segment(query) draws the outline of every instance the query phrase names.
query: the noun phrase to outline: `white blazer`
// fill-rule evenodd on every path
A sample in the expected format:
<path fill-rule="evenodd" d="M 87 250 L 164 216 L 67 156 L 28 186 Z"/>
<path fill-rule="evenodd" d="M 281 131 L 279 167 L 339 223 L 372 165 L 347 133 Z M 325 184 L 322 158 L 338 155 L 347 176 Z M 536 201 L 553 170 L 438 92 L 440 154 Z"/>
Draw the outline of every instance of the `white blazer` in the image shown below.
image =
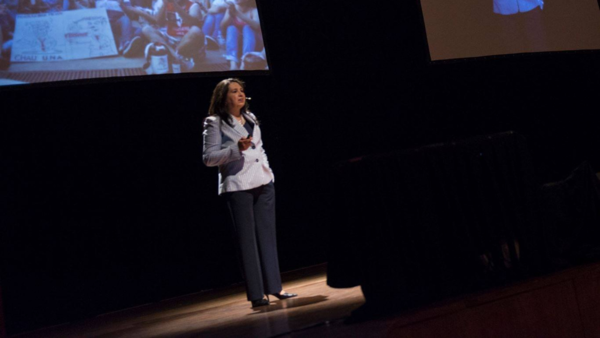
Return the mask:
<path fill-rule="evenodd" d="M 248 131 L 236 119 L 232 119 L 232 127 L 217 116 L 210 116 L 205 119 L 203 135 L 203 162 L 207 167 L 219 166 L 219 181 L 218 194 L 251 189 L 267 184 L 275 179 L 269 164 L 267 157 L 262 145 L 261 131 L 254 115 L 249 112 L 245 115 L 255 124 L 252 137 L 253 137 L 252 146 L 243 152 L 239 150 L 237 143 L 242 137 L 247 137 Z"/>

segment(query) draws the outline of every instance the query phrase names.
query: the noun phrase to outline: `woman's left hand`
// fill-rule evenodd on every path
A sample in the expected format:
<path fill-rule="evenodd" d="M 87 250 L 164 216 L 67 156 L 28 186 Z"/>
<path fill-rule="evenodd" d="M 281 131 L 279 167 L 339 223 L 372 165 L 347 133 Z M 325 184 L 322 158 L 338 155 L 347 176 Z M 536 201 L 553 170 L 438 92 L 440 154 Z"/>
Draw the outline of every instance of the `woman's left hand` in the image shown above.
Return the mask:
<path fill-rule="evenodd" d="M 228 6 L 229 6 L 228 8 L 230 15 L 237 15 L 238 12 L 236 8 L 235 4 L 231 3 L 228 2 Z"/>
<path fill-rule="evenodd" d="M 238 142 L 238 149 L 239 147 L 240 151 L 244 151 L 248 149 L 252 144 L 252 137 L 246 138 L 242 137 Z"/>

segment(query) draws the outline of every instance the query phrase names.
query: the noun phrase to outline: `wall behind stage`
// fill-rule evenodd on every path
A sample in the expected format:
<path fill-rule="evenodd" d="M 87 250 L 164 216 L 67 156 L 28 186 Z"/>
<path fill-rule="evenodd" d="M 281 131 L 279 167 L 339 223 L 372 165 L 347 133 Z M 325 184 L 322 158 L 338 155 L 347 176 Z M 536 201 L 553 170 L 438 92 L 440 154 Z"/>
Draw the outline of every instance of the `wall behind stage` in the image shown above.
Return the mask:
<path fill-rule="evenodd" d="M 211 92 L 219 77 L 191 77 L 130 81 L 107 81 L 3 90 L 0 94 L 1 178 L 0 275 L 9 334 L 239 282 L 240 277 L 226 209 L 217 196 L 216 168 L 205 168 L 201 161 L 201 122 L 206 113 Z M 417 2 L 400 2 L 383 6 L 350 4 L 346 1 L 287 1 L 263 0 L 261 6 L 273 73 L 267 76 L 245 76 L 254 112 L 262 119 L 266 149 L 276 175 L 279 247 L 283 272 L 326 261 L 326 226 L 338 216 L 329 214 L 327 207 L 337 202 L 335 191 L 330 191 L 328 183 L 334 164 L 350 158 L 513 129 L 527 136 L 533 153 L 540 183 L 564 178 L 581 161 L 587 158 L 598 171 L 599 165 L 597 128 L 593 123 L 597 92 L 598 52 L 552 54 L 472 60 L 430 65 Z"/>

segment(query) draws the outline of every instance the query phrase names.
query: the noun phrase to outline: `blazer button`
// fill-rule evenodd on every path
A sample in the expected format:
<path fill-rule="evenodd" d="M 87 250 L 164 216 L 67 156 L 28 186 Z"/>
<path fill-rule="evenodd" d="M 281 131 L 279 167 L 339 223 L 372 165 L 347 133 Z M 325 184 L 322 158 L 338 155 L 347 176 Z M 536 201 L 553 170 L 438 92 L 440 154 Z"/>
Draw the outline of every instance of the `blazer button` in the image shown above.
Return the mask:
<path fill-rule="evenodd" d="M 256 162 L 259 162 L 259 159 L 256 159 Z"/>

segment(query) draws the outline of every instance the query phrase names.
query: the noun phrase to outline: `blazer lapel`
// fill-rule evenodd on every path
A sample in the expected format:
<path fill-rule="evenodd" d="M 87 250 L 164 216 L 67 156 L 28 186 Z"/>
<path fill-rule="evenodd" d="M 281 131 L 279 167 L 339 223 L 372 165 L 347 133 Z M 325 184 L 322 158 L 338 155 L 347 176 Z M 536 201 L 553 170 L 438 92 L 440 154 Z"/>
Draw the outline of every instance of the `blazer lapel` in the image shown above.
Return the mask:
<path fill-rule="evenodd" d="M 260 140 L 260 129 L 255 117 L 252 113 L 248 112 L 248 113 L 245 118 L 254 124 L 254 128 L 252 137 L 255 144 L 259 142 Z M 242 127 L 245 131 L 245 129 L 242 125 Z"/>
<path fill-rule="evenodd" d="M 222 123 L 227 129 L 231 130 L 236 134 L 241 137 L 246 137 L 248 133 L 247 132 L 245 128 L 234 118 L 231 118 L 230 120 L 232 124 L 232 126 L 231 126 L 224 121 Z"/>
<path fill-rule="evenodd" d="M 243 126 L 235 119 L 233 119 L 234 129 L 237 133 L 244 137 L 245 137 L 249 134 L 248 133 L 244 126 Z"/>

